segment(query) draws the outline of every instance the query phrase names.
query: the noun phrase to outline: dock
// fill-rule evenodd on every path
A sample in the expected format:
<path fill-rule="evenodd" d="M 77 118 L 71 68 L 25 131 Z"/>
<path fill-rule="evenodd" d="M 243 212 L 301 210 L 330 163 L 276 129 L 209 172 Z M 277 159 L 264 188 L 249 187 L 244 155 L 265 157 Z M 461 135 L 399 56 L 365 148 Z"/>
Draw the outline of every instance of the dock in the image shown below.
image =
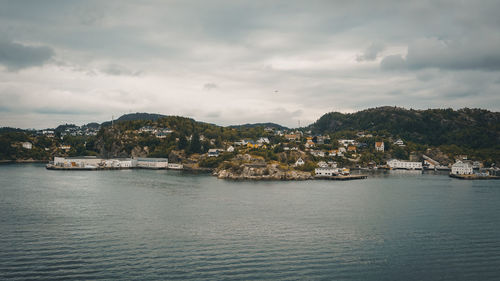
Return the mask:
<path fill-rule="evenodd" d="M 339 180 L 341 181 L 350 180 L 365 179 L 369 177 L 366 175 L 338 175 L 336 176 L 316 176 L 315 179 L 328 180 Z"/>

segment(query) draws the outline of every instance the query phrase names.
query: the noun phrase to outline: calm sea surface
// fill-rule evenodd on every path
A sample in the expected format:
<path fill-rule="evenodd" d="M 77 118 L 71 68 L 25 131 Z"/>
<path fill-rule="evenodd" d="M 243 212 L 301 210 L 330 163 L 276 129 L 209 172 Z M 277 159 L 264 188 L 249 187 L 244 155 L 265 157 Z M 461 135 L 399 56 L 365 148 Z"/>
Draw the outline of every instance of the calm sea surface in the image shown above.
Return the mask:
<path fill-rule="evenodd" d="M 500 181 L 462 181 L 441 175 L 406 172 L 370 175 L 370 179 L 348 182 L 326 181 L 286 182 L 237 182 L 220 180 L 207 175 L 195 175 L 172 171 L 130 170 L 114 171 L 50 171 L 38 164 L 0 165 L 0 280 L 60 279 L 204 280 L 500 280 Z"/>

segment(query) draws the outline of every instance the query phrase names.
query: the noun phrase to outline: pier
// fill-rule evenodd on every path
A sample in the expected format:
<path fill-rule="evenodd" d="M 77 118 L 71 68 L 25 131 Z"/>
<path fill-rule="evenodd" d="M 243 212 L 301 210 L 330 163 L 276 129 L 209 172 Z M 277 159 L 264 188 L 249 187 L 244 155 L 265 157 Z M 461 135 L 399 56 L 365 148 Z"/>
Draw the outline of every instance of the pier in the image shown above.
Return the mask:
<path fill-rule="evenodd" d="M 330 180 L 339 180 L 341 181 L 350 180 L 365 179 L 369 177 L 366 175 L 338 175 L 336 176 L 316 176 L 315 179 Z"/>

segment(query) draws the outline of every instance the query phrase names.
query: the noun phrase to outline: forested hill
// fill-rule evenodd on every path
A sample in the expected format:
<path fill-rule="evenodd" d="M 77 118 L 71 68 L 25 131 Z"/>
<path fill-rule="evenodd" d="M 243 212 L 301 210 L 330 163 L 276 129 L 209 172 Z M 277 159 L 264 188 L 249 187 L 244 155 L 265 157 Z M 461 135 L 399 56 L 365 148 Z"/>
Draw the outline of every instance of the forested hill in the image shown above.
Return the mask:
<path fill-rule="evenodd" d="M 437 146 L 452 144 L 472 148 L 500 148 L 500 113 L 479 109 L 470 109 L 466 108 L 458 110 L 446 109 L 411 110 L 395 107 L 379 107 L 348 114 L 333 112 L 324 115 L 307 128 L 316 133 L 324 133 L 344 131 L 366 131 L 381 132 L 385 131 L 391 135 L 400 137 L 413 142 Z"/>
<path fill-rule="evenodd" d="M 166 117 L 166 115 L 157 114 L 145 113 L 129 113 L 131 114 L 126 114 L 121 116 L 117 119 L 114 121 L 134 121 L 141 120 L 145 121 L 147 120 L 151 121 L 155 121 L 161 118 Z M 107 121 L 102 123 L 102 126 L 106 126 L 111 125 L 111 121 Z"/>
<path fill-rule="evenodd" d="M 274 123 L 269 122 L 265 123 L 249 123 L 241 125 L 232 125 L 228 127 L 235 128 L 248 128 L 265 127 L 274 128 L 280 130 L 284 130 L 288 129 L 288 128 L 281 125 Z"/>

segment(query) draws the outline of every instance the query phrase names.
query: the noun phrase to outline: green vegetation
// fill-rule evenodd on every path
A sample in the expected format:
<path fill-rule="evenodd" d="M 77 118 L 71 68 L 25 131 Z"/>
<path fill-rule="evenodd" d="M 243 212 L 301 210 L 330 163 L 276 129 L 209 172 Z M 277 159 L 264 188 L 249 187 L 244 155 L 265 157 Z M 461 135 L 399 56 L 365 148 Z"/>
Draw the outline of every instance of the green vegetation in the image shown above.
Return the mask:
<path fill-rule="evenodd" d="M 204 154 L 211 148 L 224 149 L 243 139 L 255 140 L 265 136 L 271 142 L 264 147 L 254 148 L 239 147 L 236 153 L 224 153 L 218 157 L 206 157 L 196 158 L 201 167 L 215 167 L 223 165 L 237 154 L 247 154 L 262 158 L 267 162 L 278 162 L 284 165 L 291 165 L 301 156 L 307 164 L 297 169 L 311 171 L 317 161 L 332 160 L 343 166 L 383 164 L 388 158 L 409 159 L 430 153 L 451 157 L 463 154 L 472 159 L 481 160 L 487 165 L 500 162 L 500 113 L 477 109 L 463 109 L 455 111 L 451 109 L 409 110 L 393 107 L 381 107 L 348 114 L 334 112 L 326 114 L 310 126 L 298 129 L 305 133 L 301 141 L 287 141 L 283 136 L 275 135 L 268 127 L 278 130 L 287 130 L 283 127 L 272 123 L 264 123 L 225 127 L 196 121 L 190 118 L 141 113 L 124 115 L 113 122 L 104 122 L 96 136 L 66 135 L 61 138 L 65 131 L 76 128 L 74 124 L 65 124 L 56 128 L 54 137 L 44 136 L 32 131 L 9 128 L 0 128 L 0 159 L 5 160 L 27 159 L 48 160 L 55 156 L 67 156 L 98 155 L 102 157 L 127 157 L 134 156 L 167 157 L 173 153 L 180 153 L 185 157 Z M 310 130 L 313 143 L 318 141 L 317 135 L 329 136 L 321 143 L 317 143 L 313 149 L 328 152 L 339 148 L 338 139 L 355 139 L 360 144 L 355 151 L 346 152 L 344 156 L 333 156 L 318 157 L 304 154 L 306 141 L 305 137 Z M 169 129 L 169 133 L 159 138 L 153 133 L 140 128 L 149 128 L 153 130 Z M 385 152 L 377 152 L 374 148 L 375 141 L 383 141 L 385 145 Z M 392 143 L 400 137 L 406 145 L 401 147 Z M 22 142 L 32 142 L 33 149 L 22 148 Z M 90 128 L 98 128 L 98 124 L 94 123 L 85 125 Z M 71 149 L 63 150 L 60 145 L 70 145 Z M 357 136 L 360 131 L 372 136 Z"/>

